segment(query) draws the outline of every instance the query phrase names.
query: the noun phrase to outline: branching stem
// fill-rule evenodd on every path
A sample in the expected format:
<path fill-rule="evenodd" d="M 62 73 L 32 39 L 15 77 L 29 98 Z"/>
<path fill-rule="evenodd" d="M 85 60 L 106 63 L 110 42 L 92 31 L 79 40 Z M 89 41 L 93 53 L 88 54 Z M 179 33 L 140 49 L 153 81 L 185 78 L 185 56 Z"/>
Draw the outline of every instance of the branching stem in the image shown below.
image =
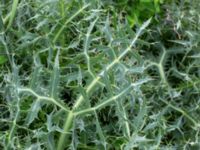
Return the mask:
<path fill-rule="evenodd" d="M 104 76 L 105 72 L 107 72 L 119 62 L 132 48 L 135 44 L 142 32 L 149 24 L 151 20 L 150 18 L 149 20 L 144 23 L 141 27 L 136 34 L 136 35 L 128 47 L 116 58 L 102 71 L 99 74 L 96 78 L 94 78 L 92 82 L 87 86 L 86 90 L 86 94 L 89 95 L 89 94 L 94 87 L 95 89 L 95 87 L 101 78 Z M 72 111 L 68 116 L 66 120 L 64 128 L 64 132 L 68 132 L 70 129 L 69 125 L 73 122 L 73 117 L 71 116 L 74 116 L 73 113 L 76 109 L 78 109 L 80 105 L 81 105 L 84 100 L 84 97 L 81 95 L 80 95 L 77 100 L 72 109 Z M 87 111 L 89 112 L 95 110 L 95 108 L 98 109 L 106 105 L 116 99 L 123 94 L 125 91 L 121 93 L 121 95 L 112 97 L 113 98 L 109 99 L 96 107 L 90 110 Z M 60 137 L 58 145 L 58 149 L 56 150 L 63 150 L 64 144 L 65 146 L 66 141 L 64 141 L 64 139 L 66 135 L 63 132 Z"/>

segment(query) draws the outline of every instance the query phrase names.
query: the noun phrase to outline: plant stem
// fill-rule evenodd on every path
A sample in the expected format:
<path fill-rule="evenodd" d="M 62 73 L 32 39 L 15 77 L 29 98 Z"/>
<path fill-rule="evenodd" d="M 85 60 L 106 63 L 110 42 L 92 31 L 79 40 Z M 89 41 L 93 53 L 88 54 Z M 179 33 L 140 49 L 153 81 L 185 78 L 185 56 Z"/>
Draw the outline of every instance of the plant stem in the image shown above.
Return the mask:
<path fill-rule="evenodd" d="M 132 48 L 135 44 L 142 32 L 149 24 L 151 20 L 150 18 L 149 20 L 144 23 L 140 28 L 133 39 L 129 46 L 116 58 L 100 72 L 98 76 L 92 80 L 92 82 L 87 86 L 86 90 L 86 94 L 89 94 L 91 91 L 96 85 L 105 73 L 106 72 L 108 71 L 120 61 Z M 83 103 L 84 99 L 83 95 L 79 96 L 72 109 L 68 115 L 68 117 L 65 123 L 64 128 L 64 132 L 69 132 L 70 128 L 74 118 L 74 114 L 73 112 Z M 59 140 L 57 150 L 63 150 L 64 148 L 64 142 L 67 143 L 67 140 L 68 140 L 65 134 L 66 133 L 62 133 Z M 118 96 L 121 96 L 121 94 L 125 94 L 123 93 L 127 91 L 125 89 L 125 91 L 121 93 L 120 95 L 116 96 L 115 96 L 98 106 L 97 108 L 98 110 L 98 107 L 101 107 L 114 100 L 118 98 Z M 66 21 L 65 25 L 70 21 L 82 11 L 87 7 L 89 6 L 87 5 L 81 9 L 68 20 Z M 63 31 L 64 27 L 64 25 L 57 34 L 53 41 L 55 43 L 61 32 Z M 129 86 L 132 87 L 133 85 Z M 89 109 L 88 113 L 90 111 Z M 66 141 L 63 140 L 65 140 L 66 138 Z M 92 108 L 91 110 L 93 110 Z"/>
<path fill-rule="evenodd" d="M 10 14 L 11 14 L 9 17 L 9 22 L 7 28 L 8 30 L 12 25 L 13 21 L 16 14 L 17 7 L 19 2 L 19 0 L 14 0 L 12 5 L 12 9 Z"/>
<path fill-rule="evenodd" d="M 59 139 L 57 147 L 57 150 L 63 150 L 65 147 L 66 143 L 68 143 L 68 139 L 69 137 L 65 134 L 68 134 L 69 131 L 73 122 L 73 120 L 74 116 L 73 111 L 70 111 L 67 117 L 67 119 L 64 126 L 64 132 L 66 133 L 62 133 Z"/>

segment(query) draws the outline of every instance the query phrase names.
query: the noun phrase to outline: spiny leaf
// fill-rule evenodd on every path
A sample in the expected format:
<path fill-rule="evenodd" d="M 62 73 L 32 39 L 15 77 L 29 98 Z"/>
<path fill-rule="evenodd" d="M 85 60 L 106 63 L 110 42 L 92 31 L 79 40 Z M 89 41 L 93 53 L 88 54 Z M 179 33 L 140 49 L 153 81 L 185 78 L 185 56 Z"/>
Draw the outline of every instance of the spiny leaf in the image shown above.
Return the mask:
<path fill-rule="evenodd" d="M 38 113 L 41 108 L 41 102 L 38 100 L 37 100 L 33 103 L 32 103 L 31 107 L 27 115 L 26 121 L 27 125 L 29 125 L 38 117 Z"/>
<path fill-rule="evenodd" d="M 58 98 L 58 94 L 59 82 L 60 73 L 59 60 L 60 50 L 58 50 L 55 58 L 54 64 L 53 71 L 51 75 L 50 84 L 50 96 L 53 98 Z"/>

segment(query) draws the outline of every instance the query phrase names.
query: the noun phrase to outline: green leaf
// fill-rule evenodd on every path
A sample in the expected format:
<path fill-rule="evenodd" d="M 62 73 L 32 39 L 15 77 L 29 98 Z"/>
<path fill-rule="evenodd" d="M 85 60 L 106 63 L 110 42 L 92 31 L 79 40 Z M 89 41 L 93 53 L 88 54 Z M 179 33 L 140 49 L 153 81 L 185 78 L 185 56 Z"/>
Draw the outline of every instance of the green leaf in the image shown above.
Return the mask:
<path fill-rule="evenodd" d="M 37 100 L 33 103 L 32 104 L 32 105 L 29 111 L 26 119 L 26 122 L 29 126 L 35 119 L 36 118 L 38 117 L 38 113 L 41 108 L 41 105 L 39 100 Z"/>
<path fill-rule="evenodd" d="M 50 87 L 49 92 L 50 90 L 50 96 L 53 98 L 58 98 L 58 90 L 60 74 L 59 60 L 60 50 L 58 49 L 55 59 L 54 64 L 53 70 L 51 76 L 50 83 Z"/>
<path fill-rule="evenodd" d="M 7 28 L 8 29 L 12 26 L 16 13 L 19 1 L 20 0 L 13 0 L 12 9 L 10 13 L 9 20 L 9 22 Z"/>
<path fill-rule="evenodd" d="M 0 32 L 3 32 L 4 30 L 4 25 L 3 20 L 1 16 L 1 12 L 0 14 Z"/>

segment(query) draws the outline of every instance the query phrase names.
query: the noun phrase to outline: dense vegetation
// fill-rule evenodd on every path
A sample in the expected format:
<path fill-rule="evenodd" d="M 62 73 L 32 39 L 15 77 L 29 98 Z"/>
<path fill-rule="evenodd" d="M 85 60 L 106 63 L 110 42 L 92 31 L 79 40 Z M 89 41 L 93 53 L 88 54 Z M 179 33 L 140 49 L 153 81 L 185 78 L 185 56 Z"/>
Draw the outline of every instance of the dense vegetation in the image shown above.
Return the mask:
<path fill-rule="evenodd" d="M 200 144 L 200 63 L 200 4 L 198 0 L 80 0 L 0 0 L 0 132 L 0 149 L 25 149 L 36 150 L 40 149 L 57 150 L 69 149 L 92 150 L 133 150 L 200 150 Z"/>

